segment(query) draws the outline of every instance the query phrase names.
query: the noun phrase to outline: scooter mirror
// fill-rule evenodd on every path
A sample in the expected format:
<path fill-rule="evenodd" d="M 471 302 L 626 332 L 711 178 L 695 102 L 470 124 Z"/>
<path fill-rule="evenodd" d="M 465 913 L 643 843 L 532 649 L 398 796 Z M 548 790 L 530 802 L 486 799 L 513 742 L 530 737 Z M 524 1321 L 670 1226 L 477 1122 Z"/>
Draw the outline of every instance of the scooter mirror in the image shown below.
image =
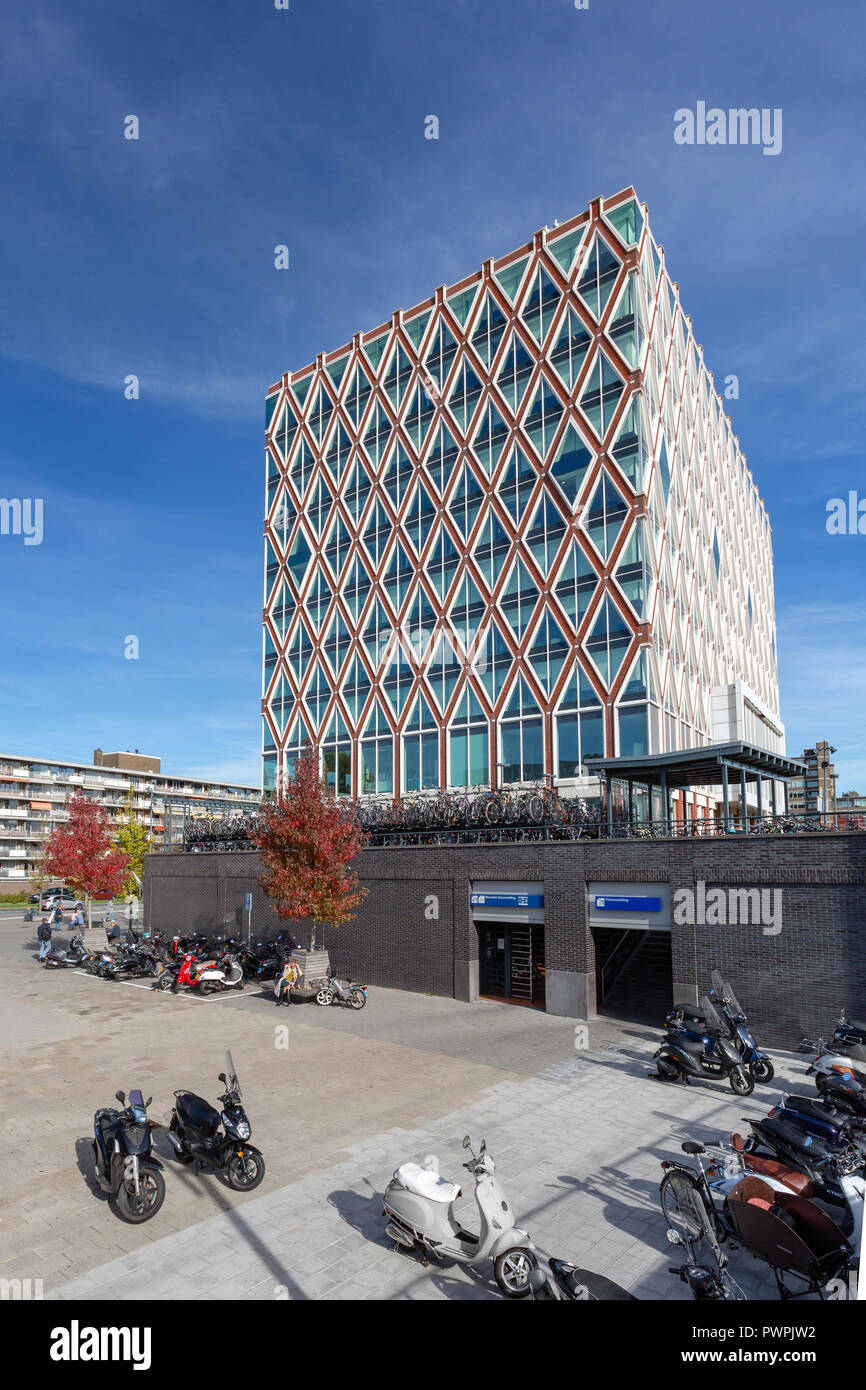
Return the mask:
<path fill-rule="evenodd" d="M 480 1147 L 480 1153 L 483 1155 L 486 1151 L 486 1140 L 482 1140 Z"/>
<path fill-rule="evenodd" d="M 470 1137 L 467 1133 L 463 1139 L 462 1146 L 465 1150 L 470 1147 Z"/>
<path fill-rule="evenodd" d="M 679 1232 L 672 1228 L 668 1228 L 666 1234 L 668 1241 L 673 1245 L 679 1246 L 683 1243 Z"/>
<path fill-rule="evenodd" d="M 146 1109 L 151 1105 L 152 1101 L 152 1097 L 153 1096 L 149 1097 L 145 1103 L 145 1109 Z"/>
<path fill-rule="evenodd" d="M 218 1074 L 218 1079 L 225 1084 L 226 1082 L 226 1078 L 225 1073 L 222 1072 Z"/>
<path fill-rule="evenodd" d="M 121 1104 L 125 1104 L 125 1093 L 119 1090 L 116 1093 L 115 1097 Z"/>

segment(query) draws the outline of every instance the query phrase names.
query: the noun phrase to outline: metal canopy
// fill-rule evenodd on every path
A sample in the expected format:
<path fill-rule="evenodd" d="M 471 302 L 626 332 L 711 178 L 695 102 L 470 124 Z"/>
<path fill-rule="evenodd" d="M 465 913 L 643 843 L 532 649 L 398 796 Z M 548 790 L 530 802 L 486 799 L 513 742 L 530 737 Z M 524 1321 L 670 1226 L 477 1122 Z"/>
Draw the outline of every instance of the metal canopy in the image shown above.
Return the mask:
<path fill-rule="evenodd" d="M 627 758 L 587 757 L 584 761 L 588 771 L 606 779 L 613 778 L 667 788 L 719 785 L 723 779 L 723 769 L 735 771 L 747 781 L 773 780 L 787 782 L 805 772 L 804 762 L 741 742 L 730 742 L 675 751 L 670 753 Z"/>

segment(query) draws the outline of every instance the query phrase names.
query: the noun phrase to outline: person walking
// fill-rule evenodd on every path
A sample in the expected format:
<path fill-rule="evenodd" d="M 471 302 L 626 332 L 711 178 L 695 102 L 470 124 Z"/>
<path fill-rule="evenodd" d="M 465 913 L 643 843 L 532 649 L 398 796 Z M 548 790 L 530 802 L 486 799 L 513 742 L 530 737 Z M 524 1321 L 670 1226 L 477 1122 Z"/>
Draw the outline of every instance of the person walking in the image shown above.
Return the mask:
<path fill-rule="evenodd" d="M 39 961 L 42 962 L 50 951 L 51 945 L 52 928 L 48 916 L 43 916 L 42 922 L 37 930 L 37 938 L 40 944 L 39 957 Z"/>
<path fill-rule="evenodd" d="M 53 924 L 59 926 L 63 921 L 63 912 L 61 903 L 58 901 L 56 906 L 52 915 L 52 920 Z"/>

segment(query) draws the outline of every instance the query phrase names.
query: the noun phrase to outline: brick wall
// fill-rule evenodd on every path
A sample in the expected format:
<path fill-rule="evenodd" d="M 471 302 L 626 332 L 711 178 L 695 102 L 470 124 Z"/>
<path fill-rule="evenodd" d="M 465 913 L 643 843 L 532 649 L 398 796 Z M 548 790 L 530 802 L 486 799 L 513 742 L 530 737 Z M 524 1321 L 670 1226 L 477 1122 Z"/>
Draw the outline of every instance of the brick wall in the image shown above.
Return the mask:
<path fill-rule="evenodd" d="M 595 963 L 587 916 L 587 881 L 663 882 L 670 883 L 673 908 L 677 890 L 704 882 L 708 888 L 781 891 L 781 931 L 766 935 L 761 925 L 672 925 L 673 978 L 696 996 L 707 987 L 713 965 L 729 975 L 761 1041 L 780 1047 L 794 1046 L 803 1033 L 825 1032 L 841 1006 L 861 1015 L 866 1012 L 866 835 L 817 834 L 799 837 L 735 837 L 710 841 L 582 841 L 564 844 L 449 846 L 365 850 L 358 861 L 359 878 L 371 890 L 350 926 L 324 932 L 324 942 L 340 972 L 368 982 L 446 996 L 455 995 L 455 965 L 477 959 L 478 948 L 469 905 L 471 880 L 530 880 L 544 883 L 546 965 L 552 971 L 592 972 Z M 245 925 L 244 894 L 253 891 L 253 938 L 280 927 L 257 885 L 255 855 L 149 855 L 145 875 L 145 922 L 165 932 L 234 931 Z M 291 924 L 291 929 L 304 945 L 309 924 Z"/>

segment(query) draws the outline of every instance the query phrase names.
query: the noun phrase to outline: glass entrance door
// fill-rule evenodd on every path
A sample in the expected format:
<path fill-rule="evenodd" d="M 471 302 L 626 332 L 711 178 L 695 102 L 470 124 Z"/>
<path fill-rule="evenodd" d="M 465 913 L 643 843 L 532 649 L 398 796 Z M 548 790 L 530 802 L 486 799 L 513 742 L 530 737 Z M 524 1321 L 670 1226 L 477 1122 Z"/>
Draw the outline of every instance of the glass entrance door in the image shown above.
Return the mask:
<path fill-rule="evenodd" d="M 479 938 L 479 983 L 481 996 L 504 999 L 510 1002 L 538 1007 L 545 1006 L 544 929 L 542 925 L 527 924 L 477 923 Z"/>

